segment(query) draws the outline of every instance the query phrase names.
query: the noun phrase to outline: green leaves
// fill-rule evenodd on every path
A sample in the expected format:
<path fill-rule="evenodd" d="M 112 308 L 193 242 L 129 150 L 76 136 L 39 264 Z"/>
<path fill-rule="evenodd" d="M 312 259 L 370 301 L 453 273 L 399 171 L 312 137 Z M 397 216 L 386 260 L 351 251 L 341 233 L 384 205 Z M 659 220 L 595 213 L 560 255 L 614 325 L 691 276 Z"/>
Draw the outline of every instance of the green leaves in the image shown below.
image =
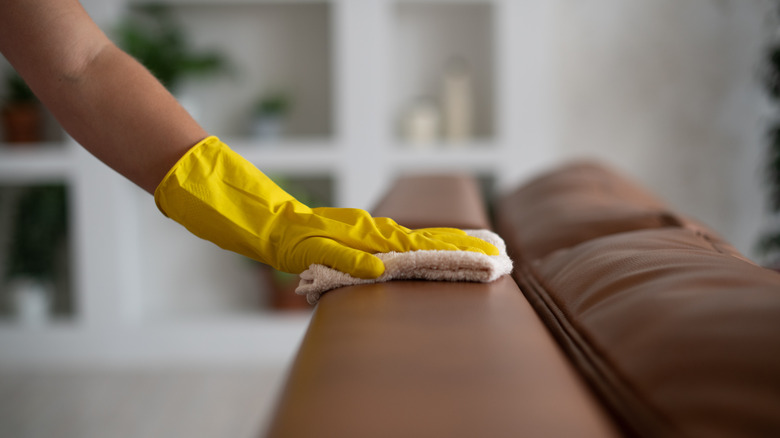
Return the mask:
<path fill-rule="evenodd" d="M 151 71 L 166 88 L 173 91 L 184 77 L 192 75 L 203 75 L 215 73 L 225 68 L 226 62 L 222 55 L 215 51 L 196 51 L 190 48 L 184 31 L 174 18 L 169 8 L 163 5 L 149 4 L 138 7 L 119 24 L 117 31 L 117 44 Z"/>
<path fill-rule="evenodd" d="M 28 103 L 37 102 L 37 98 L 22 77 L 14 70 L 10 70 L 5 76 L 6 90 L 5 101 L 12 103 Z"/>
<path fill-rule="evenodd" d="M 11 244 L 9 262 L 6 273 L 8 277 L 19 276 L 28 276 L 38 278 L 50 278 L 53 272 L 57 247 L 65 237 L 67 232 L 67 205 L 66 190 L 63 185 L 39 185 L 25 188 L 19 199 L 14 219 L 13 238 Z"/>

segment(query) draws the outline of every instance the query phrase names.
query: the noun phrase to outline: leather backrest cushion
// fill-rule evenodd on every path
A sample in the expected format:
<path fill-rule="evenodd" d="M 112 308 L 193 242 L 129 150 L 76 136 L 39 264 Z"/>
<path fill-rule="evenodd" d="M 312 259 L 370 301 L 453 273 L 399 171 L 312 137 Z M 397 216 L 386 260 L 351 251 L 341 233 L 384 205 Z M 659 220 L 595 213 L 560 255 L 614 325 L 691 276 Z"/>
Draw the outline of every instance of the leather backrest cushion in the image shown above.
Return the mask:
<path fill-rule="evenodd" d="M 563 166 L 539 176 L 503 198 L 497 205 L 497 227 L 510 247 L 514 249 L 513 257 L 519 262 L 536 260 L 560 249 L 567 248 L 597 237 L 629 231 L 672 226 L 682 226 L 680 220 L 668 210 L 664 203 L 629 179 L 609 168 L 594 163 L 580 162 Z"/>
<path fill-rule="evenodd" d="M 663 201 L 647 190 L 636 183 L 630 178 L 611 167 L 597 162 L 589 161 L 573 161 L 547 171 L 539 175 L 521 186 L 521 190 L 530 198 L 543 198 L 555 193 L 569 192 L 574 190 L 611 196 L 632 204 L 662 209 L 666 207 Z"/>
<path fill-rule="evenodd" d="M 641 436 L 780 436 L 780 275 L 727 254 L 691 230 L 667 228 L 612 235 L 590 241 L 519 268 L 515 275 L 521 287 L 579 368 L 621 421 L 632 431 Z"/>

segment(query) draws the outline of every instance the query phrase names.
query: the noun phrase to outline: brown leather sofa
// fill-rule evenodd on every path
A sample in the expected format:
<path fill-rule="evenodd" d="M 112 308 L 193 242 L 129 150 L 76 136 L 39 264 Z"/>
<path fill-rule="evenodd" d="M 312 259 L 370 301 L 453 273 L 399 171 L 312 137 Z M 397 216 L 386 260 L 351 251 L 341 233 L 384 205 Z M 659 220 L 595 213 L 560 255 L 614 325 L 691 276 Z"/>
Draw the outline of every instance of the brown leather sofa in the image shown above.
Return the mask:
<path fill-rule="evenodd" d="M 780 275 L 752 263 L 706 226 L 671 210 L 663 202 L 621 174 L 595 163 L 575 163 L 555 169 L 530 181 L 496 202 L 495 229 L 506 241 L 515 265 L 514 280 L 507 277 L 490 284 L 403 282 L 342 288 L 326 293 L 318 305 L 289 375 L 267 435 L 275 437 L 596 437 L 629 436 L 655 437 L 780 436 Z M 375 211 L 411 227 L 440 226 L 482 228 L 491 227 L 474 180 L 463 176 L 402 178 Z"/>

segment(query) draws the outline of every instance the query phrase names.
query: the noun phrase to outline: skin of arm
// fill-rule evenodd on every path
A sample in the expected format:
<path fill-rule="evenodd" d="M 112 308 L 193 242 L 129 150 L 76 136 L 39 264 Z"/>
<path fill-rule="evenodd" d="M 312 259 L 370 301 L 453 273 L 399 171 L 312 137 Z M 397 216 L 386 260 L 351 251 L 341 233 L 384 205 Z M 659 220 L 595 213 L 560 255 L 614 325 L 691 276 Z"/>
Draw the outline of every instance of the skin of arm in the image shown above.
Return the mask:
<path fill-rule="evenodd" d="M 113 44 L 92 20 L 77 0 L 1 0 L 0 6 L 0 51 L 25 80 L 44 105 L 49 109 L 68 134 L 99 159 L 151 194 L 168 171 L 187 150 L 209 134 L 181 107 L 173 96 L 139 63 Z"/>

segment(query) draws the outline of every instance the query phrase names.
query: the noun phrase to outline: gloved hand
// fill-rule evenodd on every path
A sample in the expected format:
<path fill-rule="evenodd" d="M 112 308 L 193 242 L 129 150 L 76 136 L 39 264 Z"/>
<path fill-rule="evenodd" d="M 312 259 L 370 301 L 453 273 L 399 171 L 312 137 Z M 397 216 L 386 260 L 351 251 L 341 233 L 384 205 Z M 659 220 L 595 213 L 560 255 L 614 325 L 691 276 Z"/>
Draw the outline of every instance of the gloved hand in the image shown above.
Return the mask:
<path fill-rule="evenodd" d="M 170 170 L 155 191 L 155 200 L 162 213 L 183 225 L 194 234 L 227 249 L 267 264 L 281 271 L 300 273 L 314 263 L 325 265 L 359 278 L 376 278 L 384 272 L 384 263 L 372 254 L 382 252 L 420 250 L 470 250 L 497 256 L 498 251 L 494 246 L 480 239 L 469 236 L 459 229 L 435 228 L 412 230 L 401 226 L 388 218 L 374 218 L 364 210 L 344 208 L 309 208 L 288 194 L 250 163 L 213 136 L 205 139 L 189 150 Z"/>

